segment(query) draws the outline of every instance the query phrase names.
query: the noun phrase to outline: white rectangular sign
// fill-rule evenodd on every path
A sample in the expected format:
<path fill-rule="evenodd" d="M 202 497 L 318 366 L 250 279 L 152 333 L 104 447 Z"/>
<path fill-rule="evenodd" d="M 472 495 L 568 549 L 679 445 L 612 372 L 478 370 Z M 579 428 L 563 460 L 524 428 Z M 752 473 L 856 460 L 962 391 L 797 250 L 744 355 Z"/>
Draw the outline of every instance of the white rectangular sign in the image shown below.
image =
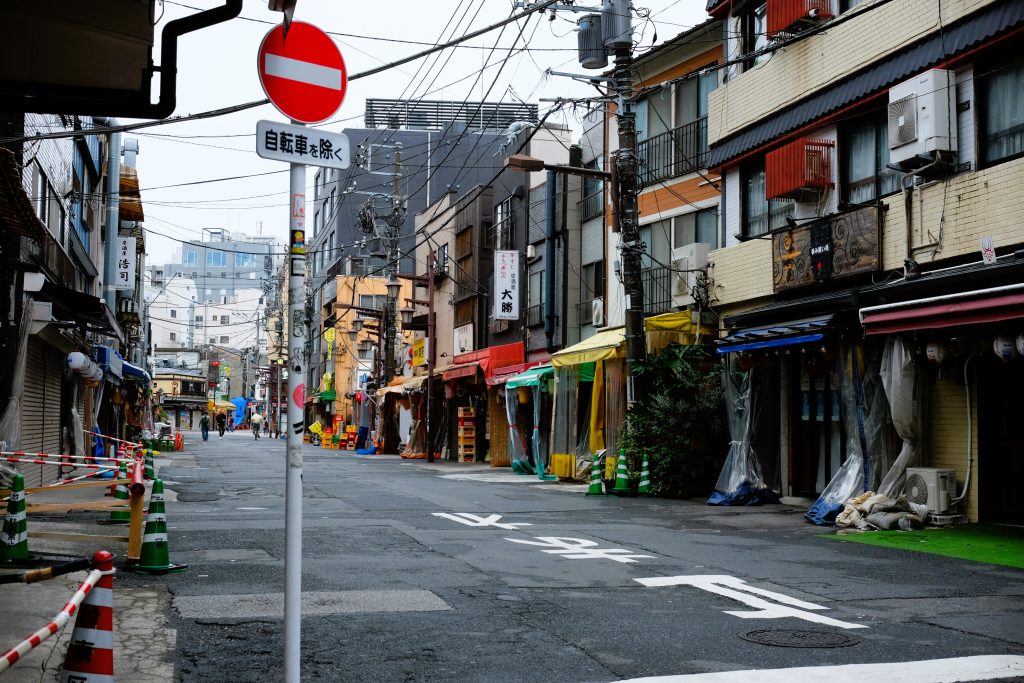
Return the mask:
<path fill-rule="evenodd" d="M 135 284 L 136 258 L 137 260 L 136 247 L 137 241 L 135 237 L 118 237 L 116 244 L 116 257 L 114 281 L 109 287 L 116 290 L 135 290 Z"/>
<path fill-rule="evenodd" d="M 350 144 L 347 136 L 340 133 L 331 133 L 314 128 L 263 120 L 257 122 L 256 149 L 258 155 L 263 158 L 302 164 L 344 169 L 350 166 Z"/>
<path fill-rule="evenodd" d="M 494 320 L 519 320 L 519 251 L 494 251 L 494 257 L 495 268 L 494 275 Z"/>

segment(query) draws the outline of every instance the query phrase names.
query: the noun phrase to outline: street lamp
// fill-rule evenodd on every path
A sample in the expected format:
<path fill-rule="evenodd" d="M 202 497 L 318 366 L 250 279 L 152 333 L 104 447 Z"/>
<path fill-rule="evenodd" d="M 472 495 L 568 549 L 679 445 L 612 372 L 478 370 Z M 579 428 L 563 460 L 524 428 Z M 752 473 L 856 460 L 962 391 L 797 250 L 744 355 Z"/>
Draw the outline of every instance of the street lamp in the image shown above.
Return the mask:
<path fill-rule="evenodd" d="M 400 309 L 401 320 L 403 327 L 409 326 L 412 322 L 413 315 L 416 309 L 410 306 L 405 306 Z"/>
<path fill-rule="evenodd" d="M 363 320 L 357 316 L 356 318 L 352 320 L 351 325 L 351 329 L 356 332 L 358 332 L 362 329 L 363 325 Z"/>
<path fill-rule="evenodd" d="M 358 334 L 358 330 L 354 329 L 349 329 L 347 333 L 349 338 L 351 342 L 355 342 L 356 338 Z"/>
<path fill-rule="evenodd" d="M 396 300 L 400 294 L 401 284 L 394 271 L 389 276 L 386 285 L 388 298 L 392 300 Z"/>

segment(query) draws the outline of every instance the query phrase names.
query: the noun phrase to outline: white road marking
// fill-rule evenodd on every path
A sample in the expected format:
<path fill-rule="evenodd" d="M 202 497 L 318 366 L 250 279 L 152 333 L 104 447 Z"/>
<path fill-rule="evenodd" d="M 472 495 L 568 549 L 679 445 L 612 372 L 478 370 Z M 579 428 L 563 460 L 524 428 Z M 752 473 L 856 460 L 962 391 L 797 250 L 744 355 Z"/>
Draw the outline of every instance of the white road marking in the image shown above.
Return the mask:
<path fill-rule="evenodd" d="M 505 540 L 517 543 L 538 546 L 545 548 L 542 552 L 559 555 L 568 559 L 608 559 L 622 563 L 635 563 L 637 558 L 653 558 L 654 556 L 634 553 L 628 550 L 619 548 L 598 548 L 596 542 L 584 539 L 560 537 L 535 537 L 537 541 L 506 538 Z"/>
<path fill-rule="evenodd" d="M 253 511 L 266 510 L 269 508 L 263 507 L 237 507 L 236 510 L 249 511 Z"/>
<path fill-rule="evenodd" d="M 502 523 L 498 522 L 502 517 L 501 515 L 493 514 L 483 517 L 470 513 L 433 513 L 433 515 L 451 520 L 472 527 L 494 527 L 509 530 L 516 530 L 520 527 L 525 526 L 530 526 L 530 523 Z"/>
<path fill-rule="evenodd" d="M 829 608 L 787 596 L 783 594 L 751 586 L 741 579 L 727 575 L 696 575 L 682 576 L 639 578 L 634 580 L 648 587 L 657 587 L 687 585 L 739 601 L 757 610 L 752 612 L 724 610 L 724 613 L 747 619 L 792 618 L 848 629 L 868 628 L 864 625 L 849 623 L 809 612 L 803 610 L 825 610 Z M 782 605 L 766 601 L 751 594 L 759 595 L 776 601 Z"/>
<path fill-rule="evenodd" d="M 968 657 L 885 663 L 870 663 L 778 669 L 750 670 L 647 677 L 624 680 L 619 683 L 748 683 L 753 680 L 759 683 L 792 683 L 798 681 L 848 680 L 853 681 L 885 681 L 889 683 L 952 683 L 956 681 L 973 681 L 990 680 L 1024 675 L 1024 657 L 1012 655 L 982 655 Z"/>
<path fill-rule="evenodd" d="M 314 63 L 302 61 L 278 55 L 267 53 L 265 57 L 264 70 L 267 75 L 335 90 L 342 90 L 342 70 Z"/>

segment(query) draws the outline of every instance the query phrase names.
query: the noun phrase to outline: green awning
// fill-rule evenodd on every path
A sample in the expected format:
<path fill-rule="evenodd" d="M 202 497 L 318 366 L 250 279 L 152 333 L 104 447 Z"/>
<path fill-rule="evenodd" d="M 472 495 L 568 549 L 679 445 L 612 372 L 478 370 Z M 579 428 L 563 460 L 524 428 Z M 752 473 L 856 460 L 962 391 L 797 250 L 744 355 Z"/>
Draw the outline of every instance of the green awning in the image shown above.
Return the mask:
<path fill-rule="evenodd" d="M 512 389 L 520 387 L 530 387 L 537 386 L 546 381 L 553 376 L 554 372 L 553 366 L 548 365 L 531 368 L 509 379 L 506 384 L 506 389 Z"/>
<path fill-rule="evenodd" d="M 319 398 L 320 402 L 330 401 L 334 401 L 336 398 L 336 392 L 333 389 L 320 392 Z"/>

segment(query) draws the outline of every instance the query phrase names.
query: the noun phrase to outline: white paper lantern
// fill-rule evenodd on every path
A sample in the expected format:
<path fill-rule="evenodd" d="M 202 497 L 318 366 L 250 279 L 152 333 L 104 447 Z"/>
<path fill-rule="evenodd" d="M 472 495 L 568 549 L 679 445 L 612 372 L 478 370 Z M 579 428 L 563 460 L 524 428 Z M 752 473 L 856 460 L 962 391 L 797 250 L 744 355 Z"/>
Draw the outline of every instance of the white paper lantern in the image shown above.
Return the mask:
<path fill-rule="evenodd" d="M 993 350 L 996 356 L 1005 362 L 1010 362 L 1016 356 L 1017 352 L 1013 338 L 1006 334 L 1000 334 L 995 337 L 993 341 Z"/>
<path fill-rule="evenodd" d="M 926 356 L 928 361 L 933 365 L 938 366 L 942 365 L 947 355 L 947 351 L 945 343 L 937 341 L 930 341 L 926 347 Z"/>
<path fill-rule="evenodd" d="M 67 362 L 70 369 L 77 371 L 83 370 L 90 361 L 83 353 L 75 351 L 68 354 Z"/>
<path fill-rule="evenodd" d="M 1024 333 L 1019 333 L 1016 339 L 1016 347 L 1017 351 L 1020 355 L 1024 356 Z"/>

